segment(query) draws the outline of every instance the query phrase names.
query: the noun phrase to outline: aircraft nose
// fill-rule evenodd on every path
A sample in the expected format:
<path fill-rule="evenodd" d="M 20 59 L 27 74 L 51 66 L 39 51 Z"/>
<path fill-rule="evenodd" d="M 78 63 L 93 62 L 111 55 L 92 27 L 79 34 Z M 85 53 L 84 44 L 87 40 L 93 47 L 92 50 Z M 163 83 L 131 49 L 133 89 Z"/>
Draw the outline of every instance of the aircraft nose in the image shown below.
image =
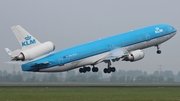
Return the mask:
<path fill-rule="evenodd" d="M 177 32 L 177 30 L 175 28 L 174 34 L 178 33 Z"/>
<path fill-rule="evenodd" d="M 171 27 L 171 33 L 173 37 L 177 32 L 177 28 L 176 30 L 172 25 Z"/>
<path fill-rule="evenodd" d="M 173 33 L 175 35 L 177 31 L 177 29 L 175 29 L 172 25 L 171 27 L 171 33 Z"/>
<path fill-rule="evenodd" d="M 172 29 L 176 34 L 177 31 L 172 25 Z"/>

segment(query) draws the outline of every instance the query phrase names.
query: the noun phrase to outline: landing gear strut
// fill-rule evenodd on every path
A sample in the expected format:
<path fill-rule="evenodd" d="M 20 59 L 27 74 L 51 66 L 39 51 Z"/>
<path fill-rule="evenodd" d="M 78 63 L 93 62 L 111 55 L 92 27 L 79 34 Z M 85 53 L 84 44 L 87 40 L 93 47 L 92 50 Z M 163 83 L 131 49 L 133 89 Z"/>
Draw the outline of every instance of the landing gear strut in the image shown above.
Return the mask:
<path fill-rule="evenodd" d="M 109 73 L 117 71 L 116 70 L 116 68 L 115 67 L 111 67 L 111 61 L 109 60 L 104 63 L 108 63 L 108 67 L 106 68 L 104 68 L 104 73 Z"/>
<path fill-rule="evenodd" d="M 161 54 L 161 51 L 159 45 L 155 46 L 157 47 L 157 54 Z"/>

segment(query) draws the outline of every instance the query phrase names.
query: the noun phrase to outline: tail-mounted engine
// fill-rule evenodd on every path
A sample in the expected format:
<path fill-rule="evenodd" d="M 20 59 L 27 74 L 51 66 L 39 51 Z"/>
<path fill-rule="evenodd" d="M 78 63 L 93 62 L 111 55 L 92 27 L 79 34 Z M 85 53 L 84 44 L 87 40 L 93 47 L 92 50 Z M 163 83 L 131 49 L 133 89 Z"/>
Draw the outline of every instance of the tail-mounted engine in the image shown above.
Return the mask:
<path fill-rule="evenodd" d="M 135 50 L 137 51 L 133 51 L 128 55 L 123 58 L 123 61 L 129 61 L 133 62 L 144 58 L 145 55 L 143 51 L 141 50 Z"/>
<path fill-rule="evenodd" d="M 23 61 L 27 60 L 31 60 L 38 57 L 46 54 L 55 50 L 55 46 L 52 42 L 48 41 L 49 42 L 46 42 L 32 48 L 26 50 L 22 50 L 20 54 L 12 59 L 12 60 L 16 60 L 16 61 L 20 60 Z"/>

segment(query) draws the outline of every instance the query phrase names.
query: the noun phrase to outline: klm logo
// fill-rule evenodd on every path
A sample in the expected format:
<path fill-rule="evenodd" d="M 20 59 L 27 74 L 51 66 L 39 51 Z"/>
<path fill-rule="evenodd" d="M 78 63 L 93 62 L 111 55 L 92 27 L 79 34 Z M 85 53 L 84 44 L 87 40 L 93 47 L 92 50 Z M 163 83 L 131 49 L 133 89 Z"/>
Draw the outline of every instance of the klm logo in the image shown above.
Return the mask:
<path fill-rule="evenodd" d="M 158 33 L 156 34 L 161 33 L 163 32 L 163 29 L 157 28 L 155 28 L 155 33 Z"/>
<path fill-rule="evenodd" d="M 22 46 L 28 46 L 36 43 L 36 40 L 35 39 L 31 39 L 31 38 L 32 37 L 27 35 L 25 38 L 26 41 L 22 42 Z"/>

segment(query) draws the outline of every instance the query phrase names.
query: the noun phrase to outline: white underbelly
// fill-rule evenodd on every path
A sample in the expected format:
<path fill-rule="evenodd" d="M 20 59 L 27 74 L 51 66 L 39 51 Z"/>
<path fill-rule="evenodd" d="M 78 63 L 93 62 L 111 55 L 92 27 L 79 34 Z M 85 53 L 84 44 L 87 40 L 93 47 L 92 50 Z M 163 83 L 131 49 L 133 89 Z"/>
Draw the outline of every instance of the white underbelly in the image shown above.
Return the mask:
<path fill-rule="evenodd" d="M 103 62 L 100 60 L 102 60 L 108 56 L 110 52 L 107 52 L 93 56 L 89 57 L 79 60 L 64 64 L 65 65 L 60 66 L 56 66 L 44 69 L 40 69 L 39 72 L 61 72 L 66 71 L 80 67 L 86 65 L 91 65 L 99 61 L 99 62 Z"/>

